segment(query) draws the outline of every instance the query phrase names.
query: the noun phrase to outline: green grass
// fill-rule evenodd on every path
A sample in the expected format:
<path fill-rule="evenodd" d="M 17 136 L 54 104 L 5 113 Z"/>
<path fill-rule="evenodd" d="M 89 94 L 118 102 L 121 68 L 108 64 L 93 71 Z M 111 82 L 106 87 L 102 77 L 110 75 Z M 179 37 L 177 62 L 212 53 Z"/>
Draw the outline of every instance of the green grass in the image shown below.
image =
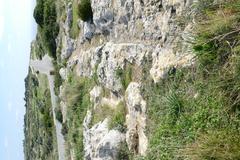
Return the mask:
<path fill-rule="evenodd" d="M 92 118 L 91 125 L 90 127 L 98 123 L 99 122 L 103 121 L 105 118 L 109 118 L 107 119 L 111 120 L 112 113 L 114 113 L 114 109 L 111 107 L 107 105 L 101 105 L 103 106 L 98 106 L 93 112 L 93 116 Z"/>
<path fill-rule="evenodd" d="M 72 24 L 70 30 L 70 37 L 74 39 L 78 37 L 80 30 L 78 24 L 79 15 L 78 14 L 78 0 L 73 0 L 72 9 L 73 13 L 73 17 Z"/>
<path fill-rule="evenodd" d="M 121 132 L 126 132 L 125 119 L 126 112 L 126 108 L 123 102 L 120 102 L 116 107 L 116 108 L 111 107 L 107 105 L 98 106 L 93 112 L 93 118 L 92 116 L 91 126 L 92 126 L 104 120 L 106 119 L 104 118 L 108 118 L 109 122 L 108 126 L 110 130 L 112 129 L 116 129 L 120 131 Z"/>
<path fill-rule="evenodd" d="M 109 122 L 109 129 L 116 129 L 120 131 L 121 132 L 126 132 L 125 118 L 126 114 L 126 107 L 124 103 L 122 102 L 120 102 L 116 107 L 115 113 L 114 111 L 111 115 L 112 115 L 112 116 Z"/>
<path fill-rule="evenodd" d="M 224 159 L 235 160 L 239 159 L 240 155 L 240 150 L 239 152 L 240 144 L 240 136 L 238 131 L 232 130 L 216 130 L 212 131 L 209 131 L 209 132 L 205 134 L 200 136 L 196 141 L 196 142 L 184 148 L 183 153 L 185 159 L 197 160 L 208 159 L 213 159 L 222 160 Z"/>
<path fill-rule="evenodd" d="M 177 159 L 187 159 L 196 160 L 204 159 L 208 160 L 235 159 L 239 156 L 239 144 L 238 140 L 234 141 L 240 134 L 240 127 L 239 122 L 240 114 L 240 68 L 239 36 L 236 34 L 221 36 L 236 30 L 239 22 L 238 17 L 240 10 L 235 9 L 240 3 L 237 1 L 230 1 L 218 6 L 205 5 L 204 11 L 199 15 L 200 21 L 197 28 L 196 43 L 194 50 L 197 56 L 197 61 L 194 66 L 187 68 L 179 69 L 157 84 L 154 84 L 149 78 L 149 73 L 145 71 L 144 81 L 142 91 L 148 107 L 148 127 L 149 147 L 147 155 L 145 159 L 153 160 L 158 159 L 170 160 Z M 220 13 L 223 13 L 227 14 L 225 20 Z M 225 23 L 219 23 L 220 20 Z"/>
<path fill-rule="evenodd" d="M 121 80 L 122 85 L 124 90 L 126 90 L 126 89 L 131 81 L 132 81 L 132 77 L 133 65 L 128 63 L 127 63 L 123 69 L 119 68 L 116 70 L 116 74 L 118 78 L 119 77 Z"/>
<path fill-rule="evenodd" d="M 68 143 L 69 149 L 73 149 L 75 153 L 76 159 L 83 159 L 84 155 L 83 146 L 83 130 L 82 125 L 84 118 L 86 115 L 88 109 L 91 109 L 92 105 L 90 101 L 90 97 L 89 93 L 93 87 L 95 85 L 94 84 L 93 80 L 86 78 L 80 77 L 76 77 L 72 72 L 69 77 L 67 84 L 65 84 L 66 89 L 64 95 L 65 102 L 66 102 L 68 107 L 67 114 L 67 120 L 66 124 L 67 132 L 65 136 L 66 138 L 66 142 Z M 67 151 L 68 154 L 71 151 Z"/>

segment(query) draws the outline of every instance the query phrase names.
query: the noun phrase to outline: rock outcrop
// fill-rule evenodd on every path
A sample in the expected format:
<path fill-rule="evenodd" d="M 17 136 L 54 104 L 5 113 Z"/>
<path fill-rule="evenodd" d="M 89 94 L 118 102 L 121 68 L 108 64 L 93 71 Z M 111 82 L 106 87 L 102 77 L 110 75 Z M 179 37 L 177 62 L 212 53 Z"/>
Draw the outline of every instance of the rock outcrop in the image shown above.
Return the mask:
<path fill-rule="evenodd" d="M 98 159 L 109 160 L 113 160 L 117 158 L 118 151 L 119 147 L 119 144 L 125 140 L 125 135 L 122 133 L 116 130 L 109 130 L 108 127 L 108 119 L 105 119 L 105 120 L 94 125 L 93 127 L 89 128 L 89 124 L 91 123 L 91 115 L 90 111 L 89 111 L 86 116 L 83 124 L 84 132 L 83 130 L 84 138 L 84 145 L 85 157 L 83 157 L 87 160 Z"/>
<path fill-rule="evenodd" d="M 146 120 L 147 116 L 146 115 L 146 103 L 143 99 L 140 93 L 140 85 L 137 83 L 134 82 L 130 83 L 126 91 L 126 101 L 127 109 L 128 113 L 126 117 L 127 128 L 126 139 L 128 145 L 131 151 L 132 151 L 136 154 L 145 155 L 147 148 L 148 144 L 148 140 L 145 134 Z"/>
<path fill-rule="evenodd" d="M 110 130 L 108 126 L 108 118 L 90 127 L 93 111 L 89 110 L 85 118 L 83 126 L 84 130 L 84 143 L 85 159 L 112 160 L 116 159 L 118 147 L 120 143 L 126 140 L 129 149 L 136 154 L 145 155 L 147 150 L 148 140 L 145 134 L 147 105 L 140 93 L 141 85 L 141 80 L 131 82 L 125 89 L 122 83 L 122 77 L 117 76 L 117 70 L 121 69 L 124 71 L 127 65 L 130 64 L 141 70 L 144 66 L 144 59 L 150 59 L 151 61 L 149 72 L 153 81 L 157 82 L 161 79 L 166 77 L 170 70 L 190 65 L 194 62 L 193 55 L 189 49 L 189 41 L 193 40 L 191 31 L 193 26 L 192 21 L 185 21 L 183 16 L 189 16 L 191 20 L 191 6 L 195 0 L 91 0 L 91 5 L 93 14 L 93 18 L 87 22 L 79 21 L 80 33 L 76 43 L 69 38 L 68 27 L 65 27 L 65 34 L 62 38 L 62 59 L 68 58 L 68 68 L 74 68 L 78 76 L 91 77 L 95 76 L 99 84 L 90 92 L 91 98 L 94 108 L 101 107 L 101 103 L 105 100 L 111 98 L 108 96 L 103 98 L 101 93 L 103 89 L 108 89 L 111 95 L 115 95 L 116 102 L 122 101 L 126 102 L 127 113 L 126 118 L 127 132 L 123 133 L 114 129 Z M 69 5 L 67 14 L 66 25 L 71 19 L 71 8 Z M 136 77 L 141 77 L 141 72 L 135 69 L 132 74 Z M 65 79 L 65 72 L 61 69 L 61 76 Z M 182 19 L 183 23 L 179 23 Z M 132 81 L 136 80 L 133 77 Z"/>

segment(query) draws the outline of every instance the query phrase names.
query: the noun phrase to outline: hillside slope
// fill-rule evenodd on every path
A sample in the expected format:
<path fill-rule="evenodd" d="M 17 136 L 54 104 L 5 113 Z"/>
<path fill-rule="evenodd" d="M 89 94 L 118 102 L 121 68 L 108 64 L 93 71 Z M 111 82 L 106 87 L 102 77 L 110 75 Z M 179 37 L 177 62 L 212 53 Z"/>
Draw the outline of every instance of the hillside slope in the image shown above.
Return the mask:
<path fill-rule="evenodd" d="M 47 54 L 52 57 L 55 70 L 50 72 L 55 78 L 55 93 L 60 98 L 56 110 L 56 118 L 63 124 L 62 133 L 65 139 L 65 159 L 77 160 L 84 159 L 114 160 L 143 159 L 155 160 L 162 159 L 189 159 L 193 160 L 212 159 L 220 160 L 225 159 L 235 160 L 240 158 L 239 109 L 240 99 L 239 42 L 240 2 L 236 0 L 139 0 L 61 0 L 57 1 L 51 0 L 44 1 L 38 0 L 34 15 L 36 21 L 39 25 L 36 39 L 32 44 L 32 50 L 31 59 L 41 59 Z M 27 129 L 26 133 L 25 154 L 32 159 L 37 159 L 30 154 L 28 140 L 30 136 Z M 32 104 L 27 107 L 27 114 L 39 104 Z M 25 127 L 32 124 L 28 122 Z M 30 97 L 26 97 L 28 103 Z M 31 128 L 31 132 L 37 129 Z M 44 152 L 41 156 L 46 156 Z M 28 81 L 27 86 L 31 85 Z"/>

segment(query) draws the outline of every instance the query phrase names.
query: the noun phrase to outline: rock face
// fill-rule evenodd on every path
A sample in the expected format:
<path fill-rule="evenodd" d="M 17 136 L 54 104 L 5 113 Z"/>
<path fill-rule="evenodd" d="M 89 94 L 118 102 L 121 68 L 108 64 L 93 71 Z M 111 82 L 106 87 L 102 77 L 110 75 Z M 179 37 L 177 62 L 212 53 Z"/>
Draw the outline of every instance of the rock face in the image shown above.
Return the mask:
<path fill-rule="evenodd" d="M 146 112 L 147 108 L 146 103 L 140 93 L 141 81 L 136 81 L 128 84 L 126 92 L 122 82 L 122 77 L 117 76 L 117 71 L 121 68 L 124 72 L 127 65 L 131 64 L 136 68 L 132 74 L 133 77 L 141 77 L 141 71 L 137 72 L 137 69 L 141 70 L 145 64 L 145 59 L 151 59 L 149 71 L 152 80 L 157 83 L 160 79 L 165 78 L 170 70 L 190 65 L 194 62 L 193 55 L 190 51 L 188 42 L 193 40 L 191 31 L 193 27 L 193 22 L 184 20 L 192 18 L 191 5 L 197 0 L 91 0 L 91 5 L 93 13 L 93 19 L 86 22 L 79 21 L 79 25 L 81 32 L 75 46 L 73 40 L 69 38 L 68 27 L 66 27 L 63 37 L 63 41 L 62 58 L 68 58 L 68 68 L 74 68 L 78 76 L 96 78 L 99 84 L 90 92 L 91 98 L 94 108 L 102 106 L 98 105 L 110 97 L 101 97 L 101 92 L 105 89 L 109 90 L 110 95 L 115 95 L 116 101 L 125 101 L 127 112 L 126 118 L 127 132 L 123 133 L 115 130 L 109 130 L 107 123 L 110 120 L 107 118 L 92 127 L 89 127 L 92 112 L 89 110 L 83 125 L 84 129 L 84 137 L 85 159 L 89 159 L 105 160 L 116 159 L 117 150 L 120 143 L 126 140 L 129 149 L 136 154 L 145 155 L 147 150 L 148 140 L 145 134 L 146 120 Z M 66 24 L 71 20 L 71 7 L 68 8 Z M 63 69 L 60 76 L 65 77 Z"/>
<path fill-rule="evenodd" d="M 123 67 L 125 62 L 129 61 L 131 63 L 135 61 L 139 62 L 145 56 L 151 56 L 153 60 L 151 71 L 151 75 L 154 81 L 157 82 L 166 75 L 169 69 L 173 67 L 180 67 L 192 64 L 193 56 L 186 49 L 186 45 L 179 45 L 179 41 L 191 39 L 191 22 L 183 26 L 181 26 L 176 22 L 189 7 L 193 2 L 193 0 L 169 0 L 165 1 L 159 0 L 144 0 L 140 1 L 134 0 L 105 0 L 101 1 L 97 0 L 92 0 L 93 19 L 93 23 L 86 22 L 82 25 L 85 30 L 82 37 L 89 39 L 94 38 L 94 36 L 103 35 L 100 41 L 102 41 L 101 45 L 97 46 L 93 46 L 80 50 L 81 54 L 79 57 L 79 61 L 88 61 L 91 66 L 82 66 L 87 63 L 80 63 L 79 69 L 83 72 L 88 69 L 93 70 L 93 64 L 96 64 L 96 56 L 100 56 L 100 64 L 98 68 L 98 72 L 101 82 L 109 88 L 118 91 L 120 87 L 117 79 L 114 79 L 114 70 L 119 67 Z M 97 48 L 102 48 L 99 50 L 94 50 Z"/>
<path fill-rule="evenodd" d="M 75 41 L 71 38 L 69 33 L 73 18 L 72 4 L 70 2 L 67 6 L 66 13 L 66 18 L 65 22 L 61 22 L 60 29 L 60 33 L 62 33 L 58 36 L 61 37 L 61 44 L 57 46 L 61 46 L 61 57 L 62 59 L 66 59 L 70 57 L 72 53 L 75 49 Z"/>
<path fill-rule="evenodd" d="M 135 154 L 145 155 L 147 149 L 148 143 L 147 137 L 146 136 L 144 132 L 145 132 L 146 122 L 146 103 L 143 99 L 140 93 L 140 85 L 137 83 L 133 82 L 131 83 L 130 83 L 126 91 L 126 99 L 127 109 L 128 113 L 126 117 L 127 128 L 126 139 L 128 145 L 130 149 L 131 150 L 135 152 Z"/>
<path fill-rule="evenodd" d="M 102 159 L 103 160 L 112 160 L 117 159 L 118 150 L 120 142 L 124 141 L 125 137 L 125 135 L 116 130 L 109 130 L 108 127 L 108 119 L 106 119 L 102 122 L 100 122 L 95 125 L 91 128 L 89 128 L 89 125 L 91 121 L 91 115 L 90 111 L 86 115 L 83 126 L 84 130 L 83 132 L 84 136 L 84 145 L 85 157 L 83 157 L 87 160 L 91 160 L 94 159 L 98 160 Z"/>
<path fill-rule="evenodd" d="M 102 88 L 99 86 L 95 86 L 90 92 L 90 101 L 95 105 L 94 108 L 100 104 L 101 96 L 102 92 Z"/>

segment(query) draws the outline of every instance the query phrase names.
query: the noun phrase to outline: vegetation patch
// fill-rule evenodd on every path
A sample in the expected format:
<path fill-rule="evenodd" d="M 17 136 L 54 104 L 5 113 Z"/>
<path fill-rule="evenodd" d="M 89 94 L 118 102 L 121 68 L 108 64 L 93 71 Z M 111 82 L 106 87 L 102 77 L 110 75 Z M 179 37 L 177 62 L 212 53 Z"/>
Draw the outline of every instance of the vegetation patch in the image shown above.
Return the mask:
<path fill-rule="evenodd" d="M 131 81 L 132 81 L 132 75 L 133 69 L 133 65 L 132 65 L 128 63 L 127 63 L 123 69 L 122 68 L 118 68 L 116 71 L 116 74 L 121 80 L 122 85 L 124 89 L 125 91 L 126 89 Z"/>
<path fill-rule="evenodd" d="M 239 152 L 240 144 L 240 136 L 238 131 L 232 130 L 216 130 L 214 131 L 210 131 L 206 134 L 200 135 L 194 143 L 187 146 L 186 147 L 183 151 L 184 158 L 193 160 L 212 159 L 218 159 L 216 160 L 227 159 L 235 160 L 239 159 L 240 155 L 240 150 Z"/>
<path fill-rule="evenodd" d="M 56 11 L 55 0 L 37 0 L 37 4 L 34 10 L 34 17 L 39 26 L 38 28 L 38 32 L 40 35 L 41 40 L 45 50 L 49 55 L 55 59 L 57 58 L 56 53 L 56 40 L 55 40 L 58 34 L 59 30 L 59 26 L 57 22 L 57 15 Z"/>
<path fill-rule="evenodd" d="M 79 16 L 83 21 L 87 21 L 92 20 L 93 16 L 93 14 L 91 6 L 91 1 L 89 0 L 81 0 L 78 6 L 78 12 Z"/>
<path fill-rule="evenodd" d="M 117 159 L 120 160 L 132 160 L 133 158 L 133 152 L 132 154 L 129 150 L 126 142 L 122 142 L 121 144 L 120 142 L 119 149 L 117 156 Z"/>
<path fill-rule="evenodd" d="M 40 74 L 39 73 L 37 78 L 29 69 L 29 73 L 25 81 L 25 85 L 26 89 L 25 94 L 25 101 L 26 113 L 24 119 L 24 132 L 25 136 L 24 145 L 24 152 L 26 160 L 36 160 L 41 159 L 52 160 L 56 160 L 58 159 L 56 139 L 56 133 L 53 121 L 53 115 L 51 105 L 50 93 L 47 76 Z"/>
<path fill-rule="evenodd" d="M 125 121 L 126 110 L 125 106 L 123 102 L 121 102 L 115 107 L 114 108 L 107 105 L 99 106 L 93 111 L 93 115 L 91 125 L 92 126 L 108 118 L 109 122 L 108 124 L 108 128 L 111 130 L 112 129 L 116 129 L 120 131 L 121 132 L 126 132 L 126 128 Z"/>
<path fill-rule="evenodd" d="M 69 147 L 68 149 L 74 150 L 76 158 L 77 159 L 83 159 L 84 155 L 83 140 L 83 130 L 82 125 L 83 121 L 88 109 L 89 109 L 93 106 L 92 105 L 90 101 L 90 97 L 89 93 L 94 85 L 94 84 L 93 80 L 87 78 L 79 77 L 74 76 L 76 75 L 71 74 L 67 82 L 65 89 L 64 95 L 65 103 L 66 101 L 68 107 L 67 114 L 67 120 L 65 128 L 66 133 L 65 135 L 66 141 Z M 71 151 L 67 151 L 68 154 Z"/>
<path fill-rule="evenodd" d="M 60 108 L 61 107 L 57 107 L 56 109 L 55 107 L 55 112 L 56 118 L 61 124 L 63 121 L 63 117 L 62 112 Z"/>
<path fill-rule="evenodd" d="M 93 112 L 93 118 L 92 116 L 91 126 L 92 126 L 98 123 L 99 122 L 100 122 L 107 118 L 110 120 L 111 120 L 112 113 L 114 112 L 114 109 L 111 107 L 107 105 L 102 105 L 104 106 L 100 106 L 96 107 L 96 108 Z"/>
<path fill-rule="evenodd" d="M 63 83 L 62 80 L 61 76 L 59 72 L 60 71 L 60 67 L 55 60 L 54 62 L 53 60 L 54 72 L 53 70 L 50 74 L 54 75 L 54 90 L 56 95 L 59 95 L 60 91 L 60 87 L 62 84 Z"/>
<path fill-rule="evenodd" d="M 124 103 L 122 102 L 120 102 L 116 107 L 115 113 L 114 111 L 112 114 L 112 115 L 111 119 L 109 123 L 109 129 L 116 129 L 123 133 L 126 132 L 126 126 L 125 122 L 126 118 L 126 107 Z"/>
<path fill-rule="evenodd" d="M 72 9 L 73 14 L 73 18 L 70 30 L 70 37 L 76 39 L 79 34 L 80 30 L 78 24 L 79 15 L 78 4 L 78 0 L 73 0 Z"/>
<path fill-rule="evenodd" d="M 239 144 L 238 140 L 234 141 L 240 133 L 239 119 L 240 93 L 239 87 L 240 63 L 239 40 L 237 23 L 239 23 L 240 2 L 235 0 L 224 2 L 218 4 L 203 0 L 199 2 L 199 17 L 200 22 L 197 28 L 196 44 L 194 50 L 198 59 L 194 66 L 187 68 L 179 69 L 172 73 L 170 72 L 167 78 L 162 80 L 158 84 L 154 84 L 149 77 L 149 68 L 144 72 L 142 92 L 147 103 L 148 109 L 148 127 L 149 147 L 147 155 L 144 159 L 188 159 L 197 160 L 204 159 L 208 160 L 235 159 L 239 156 Z"/>

